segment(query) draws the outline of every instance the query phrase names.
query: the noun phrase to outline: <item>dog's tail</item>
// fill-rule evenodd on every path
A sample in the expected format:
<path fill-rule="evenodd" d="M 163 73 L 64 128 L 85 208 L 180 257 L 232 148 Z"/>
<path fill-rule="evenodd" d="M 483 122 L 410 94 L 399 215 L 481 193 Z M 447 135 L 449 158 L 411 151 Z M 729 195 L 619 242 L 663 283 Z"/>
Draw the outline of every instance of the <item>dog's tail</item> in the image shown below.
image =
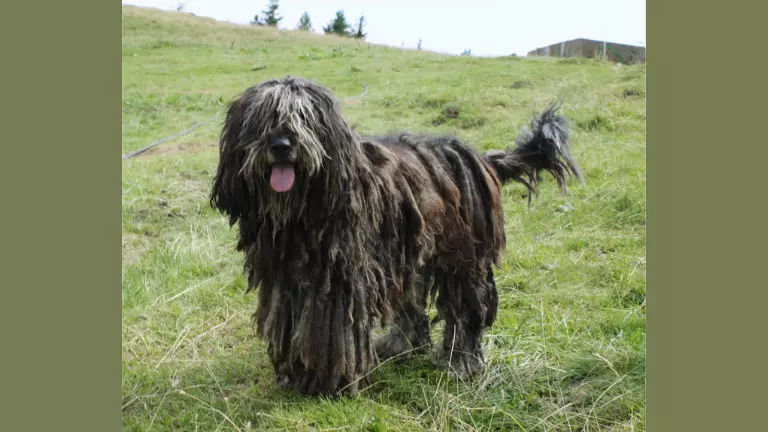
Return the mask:
<path fill-rule="evenodd" d="M 562 104 L 558 103 L 552 105 L 531 121 L 530 128 L 524 128 L 515 140 L 516 146 L 505 151 L 491 150 L 484 155 L 485 160 L 494 170 L 502 183 L 506 183 L 512 180 L 522 183 L 528 189 L 529 197 L 529 202 L 541 179 L 541 171 L 548 171 L 556 180 L 563 193 L 567 192 L 566 183 L 566 178 L 572 175 L 583 183 L 581 171 L 571 154 L 568 123 L 565 117 L 556 113 Z"/>

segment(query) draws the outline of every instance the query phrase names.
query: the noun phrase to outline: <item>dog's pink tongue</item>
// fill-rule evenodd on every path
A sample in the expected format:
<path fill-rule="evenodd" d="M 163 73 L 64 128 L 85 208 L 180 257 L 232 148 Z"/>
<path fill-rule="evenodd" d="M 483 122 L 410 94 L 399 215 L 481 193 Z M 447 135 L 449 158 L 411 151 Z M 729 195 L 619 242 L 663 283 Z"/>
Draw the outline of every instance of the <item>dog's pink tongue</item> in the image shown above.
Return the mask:
<path fill-rule="evenodd" d="M 271 174 L 270 183 L 273 189 L 277 192 L 286 192 L 292 188 L 295 178 L 295 173 L 292 166 L 273 166 Z"/>

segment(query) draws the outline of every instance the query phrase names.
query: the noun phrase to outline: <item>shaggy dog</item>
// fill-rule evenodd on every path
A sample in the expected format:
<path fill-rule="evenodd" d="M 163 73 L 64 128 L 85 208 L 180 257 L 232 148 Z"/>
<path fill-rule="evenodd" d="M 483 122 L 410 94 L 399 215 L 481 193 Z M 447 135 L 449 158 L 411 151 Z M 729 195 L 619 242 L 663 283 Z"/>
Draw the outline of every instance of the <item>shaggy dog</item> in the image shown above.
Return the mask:
<path fill-rule="evenodd" d="M 566 121 L 551 107 L 532 122 L 532 130 L 522 133 L 515 148 L 482 155 L 454 138 L 401 135 L 364 139 L 348 125 L 333 94 L 322 86 L 298 77 L 264 81 L 246 90 L 229 107 L 220 140 L 220 158 L 211 193 L 211 205 L 228 215 L 231 226 L 239 222 L 238 251 L 244 252 L 249 291 L 259 288 L 257 309 L 253 317 L 258 335 L 265 339 L 278 384 L 305 394 L 357 393 L 376 361 L 424 349 L 431 344 L 429 319 L 425 311 L 429 297 L 435 300 L 439 320 L 446 321 L 437 363 L 464 377 L 483 369 L 481 337 L 497 316 L 498 296 L 492 272 L 506 244 L 500 189 L 505 180 L 519 181 L 534 192 L 542 170 L 550 171 L 564 191 L 566 176 L 581 176 L 570 155 Z M 371 333 L 377 324 L 394 324 L 389 333 L 374 341 Z"/>

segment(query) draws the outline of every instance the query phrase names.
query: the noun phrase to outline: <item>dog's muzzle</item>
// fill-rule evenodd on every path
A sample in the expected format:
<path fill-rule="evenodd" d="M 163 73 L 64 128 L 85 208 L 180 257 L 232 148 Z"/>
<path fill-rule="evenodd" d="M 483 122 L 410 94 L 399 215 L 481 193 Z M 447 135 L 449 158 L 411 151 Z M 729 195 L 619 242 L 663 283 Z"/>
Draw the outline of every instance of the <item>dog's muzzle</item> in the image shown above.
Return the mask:
<path fill-rule="evenodd" d="M 292 150 L 292 146 L 290 142 L 287 138 L 279 138 L 273 139 L 270 143 L 270 150 L 276 161 L 281 162 L 285 162 L 291 159 Z"/>
<path fill-rule="evenodd" d="M 287 192 L 292 188 L 295 180 L 295 171 L 293 162 L 293 147 L 289 139 L 280 137 L 270 141 L 270 151 L 273 162 L 271 166 L 270 184 L 275 192 Z"/>

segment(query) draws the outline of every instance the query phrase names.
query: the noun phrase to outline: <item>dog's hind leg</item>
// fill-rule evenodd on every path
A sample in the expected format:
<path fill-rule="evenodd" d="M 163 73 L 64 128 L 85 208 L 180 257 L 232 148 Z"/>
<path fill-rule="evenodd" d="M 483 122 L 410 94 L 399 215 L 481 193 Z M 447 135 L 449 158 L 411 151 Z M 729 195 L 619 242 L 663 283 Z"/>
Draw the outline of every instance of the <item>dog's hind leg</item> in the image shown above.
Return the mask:
<path fill-rule="evenodd" d="M 438 292 L 437 305 L 439 317 L 445 320 L 442 343 L 438 350 L 437 363 L 439 367 L 447 369 L 461 377 L 468 377 L 482 371 L 484 367 L 484 357 L 482 347 L 482 337 L 484 330 L 493 323 L 497 311 L 498 297 L 491 267 L 487 265 L 485 269 L 473 275 L 460 271 L 452 274 L 445 271 L 439 271 L 436 280 Z"/>
<path fill-rule="evenodd" d="M 391 325 L 388 333 L 376 339 L 375 343 L 375 347 L 379 360 L 384 360 L 399 356 L 404 357 L 411 353 L 418 353 L 431 344 L 431 339 L 429 331 L 429 319 L 423 307 L 408 301 L 399 306 L 395 316 L 394 323 Z"/>
<path fill-rule="evenodd" d="M 396 357 L 406 357 L 410 354 L 422 353 L 431 344 L 430 325 L 428 316 L 426 312 L 427 298 L 433 282 L 434 274 L 433 266 L 429 265 L 424 268 L 418 281 L 414 284 L 414 288 L 398 299 L 398 303 L 395 307 L 394 321 L 388 333 L 378 338 L 375 342 L 375 347 L 379 360 L 384 360 Z"/>

